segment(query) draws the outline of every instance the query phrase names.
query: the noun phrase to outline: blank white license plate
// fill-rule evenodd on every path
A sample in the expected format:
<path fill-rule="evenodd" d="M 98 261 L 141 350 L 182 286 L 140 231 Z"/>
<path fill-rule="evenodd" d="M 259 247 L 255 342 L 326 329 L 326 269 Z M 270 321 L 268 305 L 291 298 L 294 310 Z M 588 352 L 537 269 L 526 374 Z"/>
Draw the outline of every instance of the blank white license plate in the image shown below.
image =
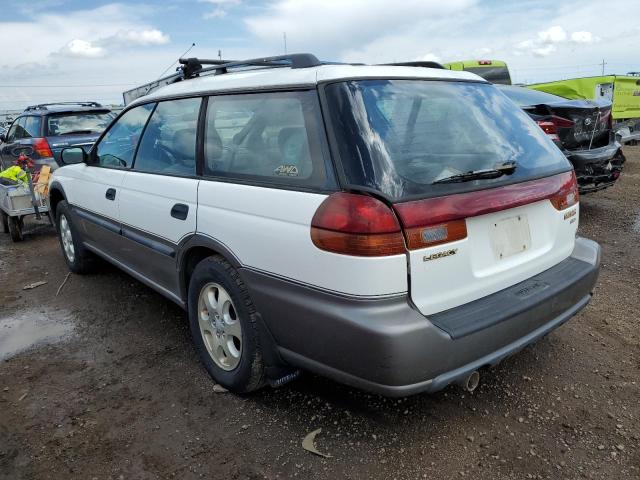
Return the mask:
<path fill-rule="evenodd" d="M 521 214 L 516 216 L 500 220 L 491 224 L 490 229 L 491 244 L 496 258 L 500 260 L 531 249 L 531 238 L 528 220 L 526 215 Z"/>

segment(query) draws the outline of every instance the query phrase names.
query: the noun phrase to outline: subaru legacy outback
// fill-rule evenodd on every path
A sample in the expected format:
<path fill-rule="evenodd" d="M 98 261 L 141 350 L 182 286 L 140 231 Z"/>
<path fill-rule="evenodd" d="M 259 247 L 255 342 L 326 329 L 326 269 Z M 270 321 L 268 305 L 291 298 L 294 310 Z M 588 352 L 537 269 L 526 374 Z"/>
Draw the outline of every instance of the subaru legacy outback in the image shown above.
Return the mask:
<path fill-rule="evenodd" d="M 69 270 L 83 274 L 101 256 L 186 309 L 196 349 L 213 380 L 234 392 L 248 392 L 267 384 L 280 385 L 305 369 L 360 388 L 390 396 L 437 391 L 454 382 L 474 389 L 480 368 L 494 365 L 565 323 L 589 302 L 599 269 L 600 249 L 595 242 L 576 236 L 579 215 L 578 188 L 571 164 L 535 122 L 495 87 L 474 74 L 435 68 L 324 64 L 308 53 L 217 65 L 189 58 L 175 79 L 126 106 L 88 153 L 78 148 L 65 149 L 50 186 L 50 205 Z"/>

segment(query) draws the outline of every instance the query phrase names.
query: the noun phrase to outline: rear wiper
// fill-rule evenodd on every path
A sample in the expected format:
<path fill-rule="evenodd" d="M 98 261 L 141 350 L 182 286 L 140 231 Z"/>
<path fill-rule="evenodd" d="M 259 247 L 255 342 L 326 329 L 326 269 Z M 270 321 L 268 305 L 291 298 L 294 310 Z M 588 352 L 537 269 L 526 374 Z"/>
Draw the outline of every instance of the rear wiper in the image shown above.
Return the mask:
<path fill-rule="evenodd" d="M 500 177 L 506 174 L 512 174 L 515 170 L 517 165 L 515 161 L 508 161 L 497 165 L 492 169 L 473 170 L 466 172 L 449 176 L 435 181 L 431 184 L 452 183 L 463 182 L 481 179 L 491 179 Z"/>
<path fill-rule="evenodd" d="M 83 134 L 90 134 L 95 133 L 91 130 L 77 130 L 73 131 L 69 131 L 62 134 L 63 135 Z"/>

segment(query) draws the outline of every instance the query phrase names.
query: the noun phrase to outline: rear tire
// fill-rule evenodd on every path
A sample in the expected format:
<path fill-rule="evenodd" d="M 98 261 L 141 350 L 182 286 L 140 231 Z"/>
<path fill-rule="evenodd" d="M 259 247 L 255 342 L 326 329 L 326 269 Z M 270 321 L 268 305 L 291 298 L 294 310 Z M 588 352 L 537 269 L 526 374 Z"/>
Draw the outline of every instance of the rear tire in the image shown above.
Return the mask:
<path fill-rule="evenodd" d="M 190 280 L 188 294 L 188 312 L 192 337 L 197 351 L 206 369 L 215 382 L 235 393 L 247 393 L 258 389 L 264 385 L 265 379 L 263 358 L 256 316 L 256 310 L 245 285 L 237 271 L 221 256 L 212 256 L 201 261 L 195 268 Z"/>
<path fill-rule="evenodd" d="M 19 217 L 15 217 L 11 216 L 12 217 L 8 217 L 8 232 L 13 242 L 21 242 L 24 238 L 22 228 L 22 223 L 23 223 Z"/>
<path fill-rule="evenodd" d="M 0 222 L 2 223 L 2 227 L 3 233 L 7 233 L 9 232 L 8 221 L 8 217 L 6 213 L 4 211 L 0 210 Z"/>
<path fill-rule="evenodd" d="M 63 256 L 67 264 L 70 271 L 77 274 L 82 274 L 87 273 L 93 270 L 95 265 L 95 256 L 84 247 L 80 234 L 71 219 L 70 210 L 66 201 L 63 200 L 58 203 L 56 210 L 56 225 Z"/>

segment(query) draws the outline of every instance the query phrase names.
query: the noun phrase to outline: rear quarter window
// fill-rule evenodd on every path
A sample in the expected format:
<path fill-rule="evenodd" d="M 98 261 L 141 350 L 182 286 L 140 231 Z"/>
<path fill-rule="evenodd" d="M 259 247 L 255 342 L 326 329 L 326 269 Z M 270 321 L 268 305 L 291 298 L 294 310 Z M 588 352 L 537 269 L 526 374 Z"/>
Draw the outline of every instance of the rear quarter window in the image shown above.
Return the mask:
<path fill-rule="evenodd" d="M 205 154 L 204 175 L 254 183 L 309 188 L 330 188 L 334 186 L 333 176 L 327 166 L 328 157 L 324 139 L 320 110 L 316 91 L 300 91 L 227 95 L 209 97 L 206 121 L 204 150 Z"/>

